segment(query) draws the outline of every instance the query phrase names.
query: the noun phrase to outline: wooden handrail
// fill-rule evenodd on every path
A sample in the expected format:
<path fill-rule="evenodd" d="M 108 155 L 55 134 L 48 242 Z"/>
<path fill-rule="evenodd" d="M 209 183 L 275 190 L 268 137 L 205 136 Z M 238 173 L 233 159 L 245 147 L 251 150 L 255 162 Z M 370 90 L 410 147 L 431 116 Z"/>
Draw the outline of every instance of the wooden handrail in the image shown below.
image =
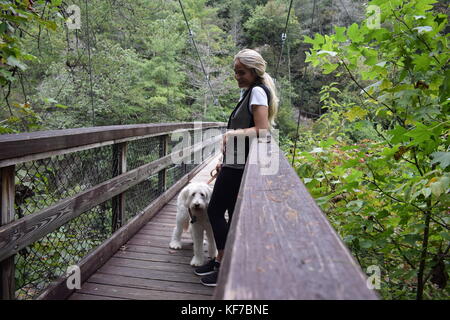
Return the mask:
<path fill-rule="evenodd" d="M 367 287 L 366 277 L 346 246 L 339 237 L 282 153 L 275 143 L 270 144 L 271 160 L 279 162 L 276 174 L 265 175 L 261 158 L 267 160 L 267 155 L 257 153 L 262 146 L 261 142 L 252 144 L 240 188 L 239 194 L 226 244 L 225 253 L 214 298 L 219 299 L 372 299 L 378 299 L 377 293 Z"/>
<path fill-rule="evenodd" d="M 56 154 L 76 151 L 80 151 L 80 147 L 91 148 L 128 141 L 138 138 L 141 139 L 146 137 L 159 135 L 168 134 L 176 130 L 192 130 L 197 126 L 203 128 L 216 128 L 226 126 L 226 123 L 208 122 L 197 123 L 167 123 L 112 126 L 58 130 L 42 131 L 27 133 L 0 135 L 0 167 L 3 167 L 16 164 L 21 162 L 43 158 Z"/>

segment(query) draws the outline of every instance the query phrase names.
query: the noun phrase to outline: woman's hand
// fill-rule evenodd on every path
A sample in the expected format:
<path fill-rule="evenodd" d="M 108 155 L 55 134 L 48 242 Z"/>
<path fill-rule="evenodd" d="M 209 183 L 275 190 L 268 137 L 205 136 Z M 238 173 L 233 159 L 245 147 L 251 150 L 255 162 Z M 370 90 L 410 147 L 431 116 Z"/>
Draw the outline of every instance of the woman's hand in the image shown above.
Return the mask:
<path fill-rule="evenodd" d="M 227 131 L 226 133 L 223 134 L 223 137 L 221 149 L 222 154 L 224 154 L 226 150 L 226 144 L 229 136 Z"/>

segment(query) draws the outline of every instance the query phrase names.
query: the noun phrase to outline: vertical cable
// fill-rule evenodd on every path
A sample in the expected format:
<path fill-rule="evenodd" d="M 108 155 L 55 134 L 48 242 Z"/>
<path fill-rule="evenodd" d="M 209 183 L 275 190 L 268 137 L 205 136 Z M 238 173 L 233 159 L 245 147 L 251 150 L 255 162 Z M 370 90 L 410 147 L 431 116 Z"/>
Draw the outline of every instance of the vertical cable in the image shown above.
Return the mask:
<path fill-rule="evenodd" d="M 296 130 L 296 134 L 293 151 L 292 156 L 292 168 L 294 165 L 295 155 L 296 151 L 298 138 L 299 137 L 298 130 L 299 132 L 299 127 L 301 112 L 300 108 L 299 107 L 298 113 L 297 126 Z M 310 35 L 312 35 L 312 29 L 314 21 L 314 17 L 316 5 L 316 0 L 314 0 L 313 5 L 313 9 L 311 21 L 310 30 Z M 305 77 L 307 72 L 307 68 L 308 64 L 307 65 L 305 61 L 305 66 L 302 78 L 303 80 Z M 301 102 L 303 101 L 304 93 L 304 87 L 302 91 Z"/>
<path fill-rule="evenodd" d="M 212 88 L 211 84 L 209 80 L 209 76 L 207 73 L 197 47 L 194 37 L 194 35 L 191 29 L 182 4 L 181 0 L 178 0 L 183 16 L 189 32 L 190 37 L 195 49 L 196 53 L 201 65 L 202 70 L 207 81 L 210 91 L 215 102 L 220 106 L 219 100 L 216 97 Z"/>
<path fill-rule="evenodd" d="M 290 0 L 290 3 L 287 16 L 285 25 L 284 32 L 281 37 L 282 41 L 282 44 L 278 60 L 275 73 L 274 75 L 275 79 L 277 78 L 278 74 L 279 67 L 281 59 L 283 52 L 284 47 L 287 37 L 287 31 L 290 14 L 292 8 L 293 0 Z"/>
<path fill-rule="evenodd" d="M 85 0 L 86 16 L 86 20 L 87 28 L 86 32 L 87 36 L 87 42 L 88 56 L 89 70 L 90 92 L 91 107 L 92 115 L 92 126 L 95 126 L 95 113 L 94 109 L 93 90 L 92 67 L 91 54 L 90 33 L 89 35 L 90 30 L 89 21 L 89 15 L 88 2 L 89 1 Z"/>

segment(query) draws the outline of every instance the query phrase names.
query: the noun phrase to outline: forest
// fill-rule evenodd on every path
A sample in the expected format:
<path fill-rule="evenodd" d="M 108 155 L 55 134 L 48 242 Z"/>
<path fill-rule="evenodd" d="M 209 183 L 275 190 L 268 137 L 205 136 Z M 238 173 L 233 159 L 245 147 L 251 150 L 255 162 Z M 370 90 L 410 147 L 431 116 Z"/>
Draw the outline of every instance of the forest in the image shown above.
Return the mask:
<path fill-rule="evenodd" d="M 210 121 L 226 122 L 239 97 L 233 70 L 233 57 L 242 48 L 256 48 L 268 62 L 268 73 L 275 77 L 280 100 L 279 112 L 276 120 L 280 147 L 328 219 L 364 270 L 374 265 L 381 268 L 380 297 L 389 300 L 449 300 L 450 296 L 448 281 L 450 264 L 450 148 L 450 92 L 448 3 L 444 0 L 166 0 L 0 0 L 1 15 L 0 34 L 0 81 L 2 94 L 0 112 L 0 135 L 46 130 L 143 123 Z"/>

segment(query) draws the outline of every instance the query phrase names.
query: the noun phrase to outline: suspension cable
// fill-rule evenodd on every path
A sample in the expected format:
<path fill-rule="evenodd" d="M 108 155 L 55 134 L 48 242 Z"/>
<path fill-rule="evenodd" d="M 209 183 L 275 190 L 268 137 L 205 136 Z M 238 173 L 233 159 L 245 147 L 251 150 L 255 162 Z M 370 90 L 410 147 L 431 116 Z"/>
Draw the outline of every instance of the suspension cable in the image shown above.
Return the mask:
<path fill-rule="evenodd" d="M 95 126 L 95 115 L 94 106 L 93 89 L 92 70 L 91 51 L 90 36 L 89 31 L 90 33 L 89 18 L 88 2 L 89 1 L 85 0 L 86 15 L 87 31 L 86 29 L 87 39 L 88 58 L 89 66 L 89 71 L 90 93 L 91 106 L 92 116 L 92 126 Z"/>
<path fill-rule="evenodd" d="M 189 32 L 189 36 L 193 44 L 199 61 L 200 61 L 201 67 L 208 84 L 211 93 L 213 97 L 215 103 L 216 103 L 220 106 L 219 100 L 216 97 L 213 90 L 209 79 L 209 75 L 207 74 L 202 60 L 200 55 L 194 38 L 194 34 L 191 29 L 187 18 L 182 4 L 181 0 L 178 0 L 183 16 Z"/>
<path fill-rule="evenodd" d="M 299 107 L 298 113 L 297 126 L 296 131 L 296 135 L 294 143 L 294 147 L 292 155 L 292 161 L 291 166 L 294 167 L 294 163 L 297 145 L 299 134 L 298 135 L 300 121 L 301 111 Z M 314 19 L 315 10 L 316 6 L 316 0 L 314 0 L 313 4 L 313 8 L 311 20 L 310 31 L 311 36 L 312 34 L 312 30 Z M 304 72 L 302 76 L 302 79 L 304 79 L 306 75 L 307 71 L 307 66 L 308 66 L 305 62 L 305 67 Z M 303 88 L 302 92 L 302 96 L 301 100 L 303 100 L 305 90 Z"/>
<path fill-rule="evenodd" d="M 293 0 L 290 0 L 290 6 L 289 4 L 288 14 L 286 20 L 284 31 L 284 34 L 283 32 L 281 37 L 282 41 L 282 44 L 278 60 L 274 77 L 277 78 L 280 64 L 283 52 L 283 51 L 287 37 L 287 31 L 290 15 L 291 10 L 292 8 Z"/>

